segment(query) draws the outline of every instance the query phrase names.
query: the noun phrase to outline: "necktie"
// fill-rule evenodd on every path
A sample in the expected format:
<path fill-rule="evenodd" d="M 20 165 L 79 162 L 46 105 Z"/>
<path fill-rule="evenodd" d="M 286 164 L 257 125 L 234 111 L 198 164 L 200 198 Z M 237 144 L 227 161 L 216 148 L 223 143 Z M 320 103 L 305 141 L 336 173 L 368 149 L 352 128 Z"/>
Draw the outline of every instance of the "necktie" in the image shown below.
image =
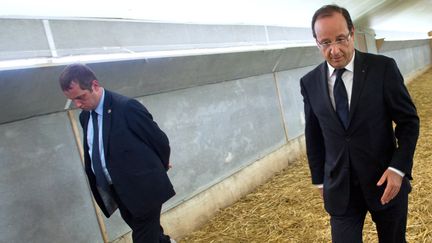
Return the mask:
<path fill-rule="evenodd" d="M 342 79 L 342 75 L 346 69 L 342 68 L 343 69 L 337 69 L 336 72 L 336 80 L 334 86 L 333 91 L 335 102 L 335 108 L 340 120 L 346 129 L 348 125 L 348 117 L 349 113 L 348 100 L 347 92 L 344 84 Z"/>
<path fill-rule="evenodd" d="M 99 186 L 107 192 L 109 192 L 109 185 L 107 180 L 103 171 L 100 153 L 99 150 L 99 135 L 98 122 L 98 118 L 97 120 L 98 114 L 94 111 L 92 111 L 91 114 L 93 125 L 93 138 L 92 155 L 91 160 L 96 178 L 97 185 Z"/>

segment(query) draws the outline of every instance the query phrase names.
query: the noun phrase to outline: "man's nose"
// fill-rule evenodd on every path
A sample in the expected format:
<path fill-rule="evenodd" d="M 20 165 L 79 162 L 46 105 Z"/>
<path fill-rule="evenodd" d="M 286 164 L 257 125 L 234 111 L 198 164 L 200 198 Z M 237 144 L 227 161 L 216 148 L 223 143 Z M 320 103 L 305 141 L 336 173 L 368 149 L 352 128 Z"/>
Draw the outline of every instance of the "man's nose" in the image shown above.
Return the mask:
<path fill-rule="evenodd" d="M 335 44 L 334 44 L 330 46 L 330 50 L 331 54 L 334 54 L 332 55 L 340 53 L 340 50 L 339 45 Z"/>

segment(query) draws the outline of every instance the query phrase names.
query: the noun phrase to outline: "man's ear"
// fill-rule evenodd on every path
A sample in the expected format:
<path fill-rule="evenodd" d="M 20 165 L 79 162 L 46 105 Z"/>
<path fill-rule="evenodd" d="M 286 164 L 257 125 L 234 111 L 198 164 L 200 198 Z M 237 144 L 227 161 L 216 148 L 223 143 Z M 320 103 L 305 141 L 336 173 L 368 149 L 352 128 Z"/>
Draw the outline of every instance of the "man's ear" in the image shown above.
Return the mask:
<path fill-rule="evenodd" d="M 97 81 L 96 79 L 92 81 L 92 86 L 91 84 L 92 90 L 93 91 L 97 92 L 99 91 L 101 87 L 98 81 L 98 79 Z"/>
<path fill-rule="evenodd" d="M 350 32 L 351 37 L 354 39 L 355 32 L 355 28 L 353 26 Z"/>

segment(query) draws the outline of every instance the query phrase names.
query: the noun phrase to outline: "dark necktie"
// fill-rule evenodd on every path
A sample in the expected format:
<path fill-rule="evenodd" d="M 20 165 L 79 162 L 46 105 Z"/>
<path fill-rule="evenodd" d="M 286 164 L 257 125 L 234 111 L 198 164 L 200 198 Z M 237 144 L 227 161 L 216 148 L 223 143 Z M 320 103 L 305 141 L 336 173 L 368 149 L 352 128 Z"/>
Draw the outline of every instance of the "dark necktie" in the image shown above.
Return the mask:
<path fill-rule="evenodd" d="M 93 137 L 92 156 L 91 160 L 92 162 L 93 168 L 96 178 L 97 185 L 99 186 L 107 192 L 109 192 L 109 185 L 107 180 L 103 171 L 100 153 L 99 150 L 99 135 L 98 122 L 98 118 L 97 120 L 98 114 L 94 111 L 92 111 L 91 114 L 93 125 Z"/>
<path fill-rule="evenodd" d="M 342 75 L 345 71 L 347 69 L 343 68 L 341 69 L 337 69 L 336 72 L 336 79 L 333 90 L 334 97 L 335 101 L 335 105 L 336 113 L 338 114 L 339 118 L 346 129 L 348 125 L 348 117 L 349 113 L 348 100 L 347 92 L 344 84 L 342 79 Z"/>

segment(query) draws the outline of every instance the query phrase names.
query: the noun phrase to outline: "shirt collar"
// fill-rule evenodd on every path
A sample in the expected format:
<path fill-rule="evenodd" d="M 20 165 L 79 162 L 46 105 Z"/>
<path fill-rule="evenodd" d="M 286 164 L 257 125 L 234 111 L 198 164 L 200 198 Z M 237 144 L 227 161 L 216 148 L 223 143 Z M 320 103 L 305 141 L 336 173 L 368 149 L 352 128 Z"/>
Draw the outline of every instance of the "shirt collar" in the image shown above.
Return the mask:
<path fill-rule="evenodd" d="M 103 107 L 105 95 L 105 92 L 103 88 L 102 89 L 102 95 L 97 107 L 96 107 L 95 111 L 98 115 L 102 115 L 103 113 Z"/>
<path fill-rule="evenodd" d="M 349 63 L 345 66 L 345 69 L 349 71 L 354 72 L 354 64 L 355 52 L 354 50 L 353 56 Z M 329 71 L 328 73 L 330 78 L 332 76 L 335 69 L 336 68 L 332 67 L 327 61 L 328 71 Z"/>

